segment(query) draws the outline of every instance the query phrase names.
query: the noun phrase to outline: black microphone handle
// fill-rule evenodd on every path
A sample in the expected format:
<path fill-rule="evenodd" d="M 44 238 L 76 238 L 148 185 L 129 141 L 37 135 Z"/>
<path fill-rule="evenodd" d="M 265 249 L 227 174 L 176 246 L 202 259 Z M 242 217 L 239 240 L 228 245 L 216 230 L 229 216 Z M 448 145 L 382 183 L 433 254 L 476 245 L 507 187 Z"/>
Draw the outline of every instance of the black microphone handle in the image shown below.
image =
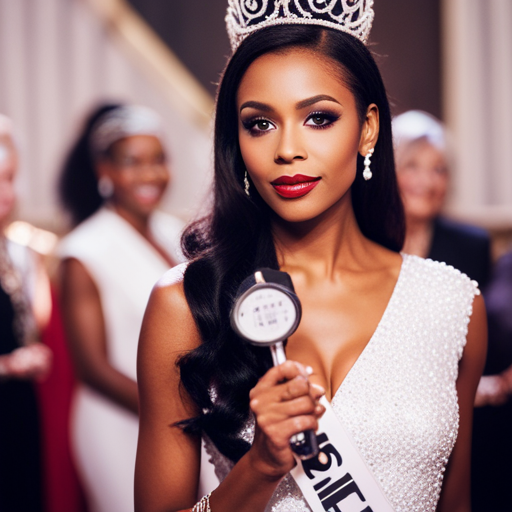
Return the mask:
<path fill-rule="evenodd" d="M 290 438 L 290 445 L 293 452 L 302 460 L 306 460 L 314 457 L 318 455 L 319 449 L 316 434 L 313 430 L 307 430 L 295 435 Z"/>

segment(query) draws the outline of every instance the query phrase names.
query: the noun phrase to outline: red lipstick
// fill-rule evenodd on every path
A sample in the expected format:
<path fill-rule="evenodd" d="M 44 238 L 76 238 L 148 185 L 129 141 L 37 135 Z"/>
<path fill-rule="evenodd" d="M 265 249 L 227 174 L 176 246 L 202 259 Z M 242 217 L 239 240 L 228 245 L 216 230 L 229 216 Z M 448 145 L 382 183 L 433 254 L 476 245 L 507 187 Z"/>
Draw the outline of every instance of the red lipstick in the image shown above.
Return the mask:
<path fill-rule="evenodd" d="M 278 194 L 286 198 L 296 198 L 303 197 L 315 188 L 319 182 L 321 178 L 298 174 L 293 176 L 282 176 L 272 182 L 271 183 Z"/>

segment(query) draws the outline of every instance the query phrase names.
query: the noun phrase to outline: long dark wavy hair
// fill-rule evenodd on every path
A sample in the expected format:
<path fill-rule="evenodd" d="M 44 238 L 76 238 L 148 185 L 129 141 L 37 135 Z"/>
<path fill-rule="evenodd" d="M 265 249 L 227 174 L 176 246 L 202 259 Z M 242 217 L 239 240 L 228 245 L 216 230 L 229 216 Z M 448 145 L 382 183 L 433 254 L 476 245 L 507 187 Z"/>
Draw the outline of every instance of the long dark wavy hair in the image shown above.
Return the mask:
<path fill-rule="evenodd" d="M 75 143 L 70 150 L 64 162 L 58 184 L 58 193 L 61 204 L 71 215 L 73 225 L 77 225 L 97 211 L 104 202 L 98 191 L 98 179 L 96 175 L 95 166 L 90 146 L 90 138 L 93 127 L 100 118 L 110 111 L 120 107 L 120 104 L 105 104 L 95 109 L 86 120 L 84 126 Z"/>
<path fill-rule="evenodd" d="M 215 166 L 213 207 L 210 215 L 190 225 L 182 237 L 183 250 L 190 261 L 184 276 L 185 295 L 202 338 L 202 344 L 179 360 L 182 384 L 201 411 L 200 416 L 181 423 L 186 432 L 206 433 L 222 453 L 236 462 L 250 446 L 238 436 L 249 416 L 249 391 L 272 364 L 269 349 L 251 346 L 241 340 L 230 328 L 229 315 L 239 284 L 258 267 L 279 268 L 270 224 L 271 211 L 252 186 L 250 199 L 245 195 L 243 183 L 245 168 L 238 142 L 238 122 L 236 104 L 237 91 L 243 75 L 254 60 L 265 54 L 282 52 L 295 47 L 311 50 L 338 63 L 345 85 L 354 93 L 361 127 L 370 103 L 376 103 L 380 116 L 380 131 L 372 161 L 373 178 L 366 183 L 362 177 L 363 157 L 358 156 L 358 172 L 351 189 L 353 206 L 359 227 L 366 237 L 394 251 L 402 249 L 405 232 L 404 216 L 395 176 L 389 105 L 380 73 L 370 52 L 360 41 L 342 32 L 315 26 L 289 25 L 266 28 L 254 33 L 242 43 L 226 67 L 218 93 L 216 108 L 214 150 Z"/>

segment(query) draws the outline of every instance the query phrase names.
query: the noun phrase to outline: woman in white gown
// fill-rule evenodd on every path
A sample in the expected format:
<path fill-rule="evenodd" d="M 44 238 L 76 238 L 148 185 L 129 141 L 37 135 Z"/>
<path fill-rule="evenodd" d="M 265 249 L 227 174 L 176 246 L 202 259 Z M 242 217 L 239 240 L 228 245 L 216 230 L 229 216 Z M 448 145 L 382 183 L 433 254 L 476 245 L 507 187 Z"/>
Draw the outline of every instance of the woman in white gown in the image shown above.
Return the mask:
<path fill-rule="evenodd" d="M 136 381 L 136 352 L 142 317 L 154 282 L 170 267 L 180 261 L 179 240 L 182 224 L 178 219 L 155 210 L 167 186 L 169 178 L 159 118 L 152 111 L 138 106 L 105 107 L 93 115 L 69 157 L 61 181 L 61 196 L 78 226 L 60 242 L 59 254 L 62 259 L 61 301 L 67 337 L 76 372 L 80 382 L 74 400 L 72 423 L 72 435 L 75 458 L 92 512 L 128 512 L 133 509 L 133 478 L 138 430 L 138 401 Z"/>
<path fill-rule="evenodd" d="M 380 73 L 364 42 L 373 18 L 372 1 L 264 0 L 230 0 L 227 20 L 233 51 L 218 91 L 215 124 L 215 176 L 212 214 L 187 229 L 183 241 L 190 263 L 169 272 L 152 293 L 143 324 L 139 352 L 140 431 L 136 470 L 135 501 L 137 511 L 286 512 L 324 511 L 469 512 L 469 462 L 473 400 L 485 357 L 485 309 L 476 284 L 452 267 L 400 253 L 404 238 L 404 217 L 395 177 L 389 107 Z M 302 304 L 302 320 L 285 347 L 290 360 L 272 369 L 268 350 L 246 344 L 230 327 L 230 312 L 242 280 L 264 267 L 288 272 Z M 349 472 L 321 477 L 314 487 L 305 485 L 289 443 L 291 437 L 310 429 L 326 433 L 325 420 L 330 422 L 329 440 L 346 431 L 359 461 L 368 466 L 363 483 L 377 490 L 387 505 L 374 509 L 351 493 L 356 481 Z M 221 483 L 197 503 L 201 436 L 205 439 Z M 334 442 L 312 461 L 310 480 L 337 463 L 341 472 L 349 457 L 333 457 Z"/>

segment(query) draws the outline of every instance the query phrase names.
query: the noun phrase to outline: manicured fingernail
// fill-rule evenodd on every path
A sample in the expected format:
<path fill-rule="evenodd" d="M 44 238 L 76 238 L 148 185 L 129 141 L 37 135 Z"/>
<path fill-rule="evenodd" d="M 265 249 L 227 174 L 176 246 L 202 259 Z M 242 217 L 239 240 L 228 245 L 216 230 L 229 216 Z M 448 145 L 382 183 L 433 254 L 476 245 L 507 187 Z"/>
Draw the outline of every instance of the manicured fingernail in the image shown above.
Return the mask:
<path fill-rule="evenodd" d="M 324 465 L 328 463 L 329 462 L 329 458 L 324 452 L 320 452 L 318 456 L 318 459 L 320 463 Z"/>
<path fill-rule="evenodd" d="M 318 415 L 323 413 L 324 411 L 324 407 L 321 405 L 317 405 L 315 408 L 315 414 L 317 414 Z"/>
<path fill-rule="evenodd" d="M 315 383 L 312 383 L 311 386 L 312 386 L 319 392 L 323 395 L 324 393 L 325 395 L 325 389 L 321 386 Z"/>
<path fill-rule="evenodd" d="M 306 370 L 307 375 L 312 375 L 314 371 L 312 367 L 307 365 Z"/>

